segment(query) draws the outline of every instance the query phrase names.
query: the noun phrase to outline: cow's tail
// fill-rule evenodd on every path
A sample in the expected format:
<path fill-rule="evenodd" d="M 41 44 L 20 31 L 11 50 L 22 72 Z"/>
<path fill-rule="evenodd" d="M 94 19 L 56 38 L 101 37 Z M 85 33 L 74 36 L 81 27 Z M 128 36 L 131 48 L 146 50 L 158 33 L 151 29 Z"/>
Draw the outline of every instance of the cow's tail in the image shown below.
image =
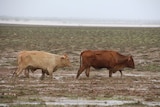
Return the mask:
<path fill-rule="evenodd" d="M 83 51 L 80 55 L 80 69 L 82 65 L 82 57 Z"/>
<path fill-rule="evenodd" d="M 82 54 L 83 56 L 83 51 L 80 55 L 80 65 L 79 69 L 77 73 L 76 79 L 78 79 L 79 76 L 82 72 L 82 68 L 83 64 L 82 66 L 83 59 Z"/>
<path fill-rule="evenodd" d="M 80 55 L 80 67 L 78 68 L 81 68 L 81 58 L 82 52 Z"/>
<path fill-rule="evenodd" d="M 17 66 L 20 66 L 18 65 L 21 63 L 22 59 L 21 54 L 20 56 L 20 52 L 17 57 Z M 16 72 L 18 69 L 20 67 L 17 67 L 17 69 L 17 70 L 14 71 L 12 76 L 14 76 L 18 73 Z"/>

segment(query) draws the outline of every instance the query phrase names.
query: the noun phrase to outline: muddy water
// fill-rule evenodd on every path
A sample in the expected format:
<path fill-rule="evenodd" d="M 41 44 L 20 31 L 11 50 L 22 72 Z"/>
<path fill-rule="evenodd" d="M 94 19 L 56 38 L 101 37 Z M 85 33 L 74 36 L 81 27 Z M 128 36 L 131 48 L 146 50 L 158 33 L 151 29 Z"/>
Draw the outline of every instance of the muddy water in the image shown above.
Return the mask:
<path fill-rule="evenodd" d="M 46 106 L 74 107 L 81 106 L 79 107 L 97 106 L 115 106 L 120 105 L 124 106 L 129 105 L 136 105 L 137 107 L 142 106 L 160 106 L 160 74 L 157 72 L 144 72 L 134 71 L 130 72 L 125 70 L 123 77 L 121 78 L 119 73 L 114 74 L 112 78 L 108 78 L 108 72 L 104 70 L 98 71 L 92 71 L 89 78 L 86 77 L 84 73 L 80 76 L 79 80 L 75 79 L 76 71 L 69 71 L 71 70 L 66 71 L 60 70 L 54 73 L 52 81 L 47 75 L 44 80 L 40 80 L 41 72 L 37 70 L 34 74 L 30 73 L 30 78 L 26 78 L 23 74 L 19 77 L 13 80 L 11 73 L 13 72 L 9 69 L 1 69 L 0 82 L 0 106 L 25 106 L 30 105 L 39 107 L 40 106 Z"/>
<path fill-rule="evenodd" d="M 82 107 L 94 106 L 98 107 L 103 106 L 113 106 L 118 105 L 129 104 L 133 104 L 136 102 L 132 101 L 127 101 L 111 100 L 74 100 L 67 99 L 63 100 L 58 100 L 51 102 L 19 102 L 7 104 L 1 104 L 1 106 L 3 106 L 16 105 L 14 106 L 19 105 L 23 106 L 26 105 L 32 105 L 36 106 L 43 105 L 49 106 L 53 106 L 57 107 L 55 106 L 65 107 L 72 106 L 70 107 L 75 106 L 84 106 Z"/>
<path fill-rule="evenodd" d="M 81 99 L 77 99 L 61 98 L 57 98 L 51 97 L 53 98 L 48 98 L 44 97 L 43 99 L 42 97 L 43 101 L 44 102 L 28 102 L 20 101 L 16 101 L 13 103 L 6 103 L 8 104 L 2 103 L 0 105 L 1 107 L 12 106 L 23 106 L 28 105 L 33 106 L 33 105 L 38 107 L 39 106 L 43 106 L 43 105 L 47 106 L 58 107 L 78 107 L 76 106 L 83 107 L 89 107 L 87 106 L 91 107 L 93 106 L 93 107 L 97 106 L 95 107 L 108 106 L 117 106 L 121 105 L 125 106 L 138 104 L 137 105 L 137 106 L 141 105 L 146 106 L 160 106 L 160 102 L 150 102 L 142 101 L 141 103 L 137 101 L 117 100 L 91 100 Z M 44 100 L 48 100 L 49 99 L 53 101 L 44 101 Z"/>

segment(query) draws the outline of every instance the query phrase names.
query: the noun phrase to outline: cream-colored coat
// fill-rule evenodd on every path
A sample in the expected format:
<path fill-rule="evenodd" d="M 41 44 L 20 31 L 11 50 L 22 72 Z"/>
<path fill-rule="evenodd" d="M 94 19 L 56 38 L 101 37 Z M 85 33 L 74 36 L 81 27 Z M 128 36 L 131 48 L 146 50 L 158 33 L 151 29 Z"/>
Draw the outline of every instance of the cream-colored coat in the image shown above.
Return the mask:
<path fill-rule="evenodd" d="M 20 73 L 22 73 L 23 70 L 27 69 L 27 67 L 39 68 L 40 69 L 47 70 L 50 76 L 52 76 L 52 73 L 58 69 L 59 68 L 67 66 L 70 66 L 70 62 L 68 56 L 66 55 L 60 55 L 52 54 L 47 52 L 41 51 L 21 51 L 20 53 L 19 51 L 18 58 L 18 68 L 16 72 L 17 77 Z"/>

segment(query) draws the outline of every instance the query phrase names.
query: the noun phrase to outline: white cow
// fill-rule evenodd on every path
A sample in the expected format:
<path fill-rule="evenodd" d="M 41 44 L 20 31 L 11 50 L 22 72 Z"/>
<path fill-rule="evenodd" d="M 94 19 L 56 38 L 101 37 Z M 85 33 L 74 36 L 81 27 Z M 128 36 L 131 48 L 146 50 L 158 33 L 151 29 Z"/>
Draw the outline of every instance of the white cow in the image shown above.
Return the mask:
<path fill-rule="evenodd" d="M 18 76 L 24 71 L 22 70 L 27 70 L 31 69 L 33 71 L 37 69 L 42 69 L 42 74 L 41 78 L 43 79 L 45 75 L 45 73 L 50 75 L 50 77 L 52 77 L 52 73 L 56 71 L 58 68 L 67 67 L 65 66 L 70 66 L 71 64 L 68 56 L 66 55 L 60 55 L 52 54 L 47 52 L 41 51 L 21 51 L 20 53 L 19 51 L 18 58 L 18 68 L 15 72 L 16 76 Z"/>

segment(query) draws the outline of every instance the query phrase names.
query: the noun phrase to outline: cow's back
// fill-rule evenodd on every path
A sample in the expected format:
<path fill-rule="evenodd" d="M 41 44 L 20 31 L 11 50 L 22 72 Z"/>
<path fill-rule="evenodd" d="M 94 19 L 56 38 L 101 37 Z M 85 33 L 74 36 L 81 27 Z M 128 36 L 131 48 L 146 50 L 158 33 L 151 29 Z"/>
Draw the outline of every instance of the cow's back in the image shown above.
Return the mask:
<path fill-rule="evenodd" d="M 48 53 L 43 51 L 22 51 L 24 52 L 20 52 L 20 54 L 19 54 L 21 58 L 21 62 L 24 64 L 26 64 L 26 66 L 30 66 L 31 65 L 32 66 L 46 68 L 44 67 L 51 65 L 49 64 L 53 64 L 55 59 L 55 55 L 53 54 Z"/>
<path fill-rule="evenodd" d="M 95 57 L 96 61 L 94 62 L 98 62 L 95 64 L 100 66 L 98 67 L 105 68 L 111 68 L 115 65 L 116 61 L 115 57 L 117 56 L 117 53 L 113 51 L 103 50 L 99 51 L 94 51 L 95 55 L 96 59 Z"/>
<path fill-rule="evenodd" d="M 83 62 L 84 65 L 87 66 L 91 66 L 97 69 L 102 68 L 110 68 L 114 66 L 116 62 L 116 61 L 115 57 L 117 53 L 115 52 L 104 50 L 99 51 L 97 50 L 92 50 L 94 51 L 90 50 L 85 50 L 87 51 L 83 51 L 81 54 Z"/>

